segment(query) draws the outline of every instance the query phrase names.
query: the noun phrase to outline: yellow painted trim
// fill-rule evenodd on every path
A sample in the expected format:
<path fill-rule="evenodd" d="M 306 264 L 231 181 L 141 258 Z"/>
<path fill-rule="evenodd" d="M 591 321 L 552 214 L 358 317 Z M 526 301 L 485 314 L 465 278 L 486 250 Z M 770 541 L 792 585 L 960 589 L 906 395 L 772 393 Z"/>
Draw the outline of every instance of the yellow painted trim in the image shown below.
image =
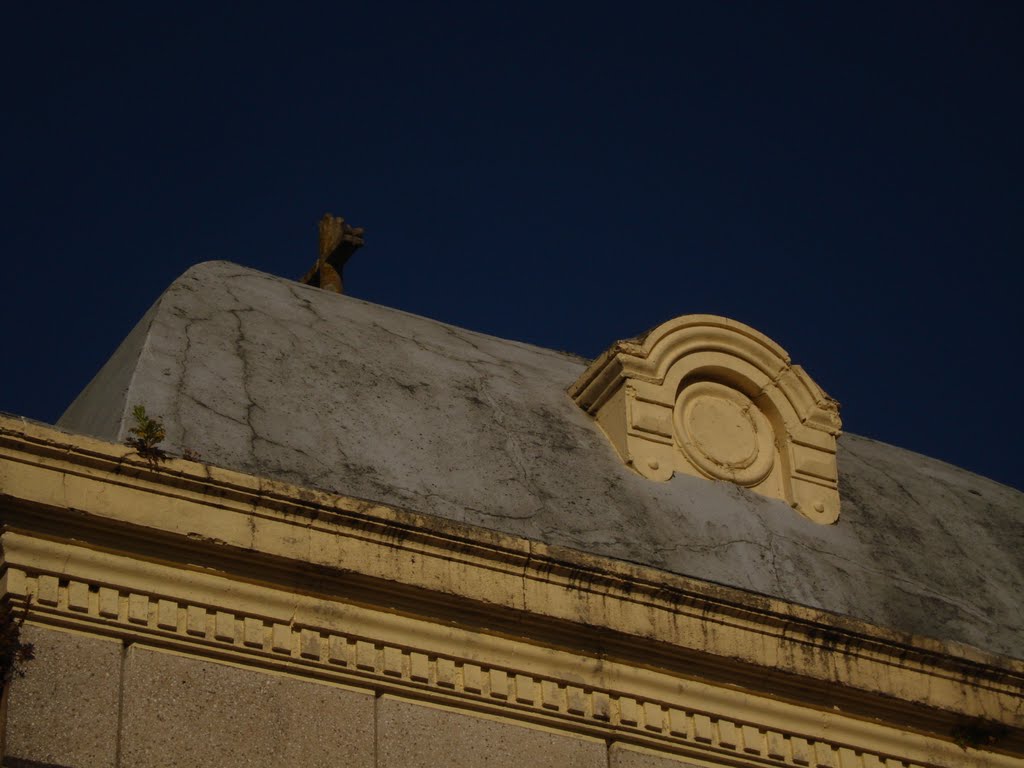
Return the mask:
<path fill-rule="evenodd" d="M 754 329 L 731 319 L 710 315 L 686 315 L 671 320 L 650 331 L 642 340 L 619 342 L 594 361 L 567 391 L 581 408 L 595 417 L 624 462 L 649 480 L 666 481 L 676 472 L 739 484 L 767 496 L 786 501 L 808 518 L 822 524 L 834 523 L 840 514 L 835 440 L 842 430 L 837 405 L 778 344 Z"/>

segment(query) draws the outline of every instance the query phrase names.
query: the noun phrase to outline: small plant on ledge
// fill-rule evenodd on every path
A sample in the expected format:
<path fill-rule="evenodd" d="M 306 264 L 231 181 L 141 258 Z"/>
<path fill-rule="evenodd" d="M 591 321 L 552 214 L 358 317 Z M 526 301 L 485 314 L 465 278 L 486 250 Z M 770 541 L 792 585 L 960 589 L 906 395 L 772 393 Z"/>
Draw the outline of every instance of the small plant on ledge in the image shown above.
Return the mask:
<path fill-rule="evenodd" d="M 160 420 L 148 416 L 144 405 L 136 405 L 131 412 L 136 424 L 128 430 L 133 436 L 126 439 L 125 444 L 135 449 L 137 453 L 151 465 L 155 467 L 157 463 L 166 459 L 166 453 L 157 446 L 166 438 L 165 428 Z"/>

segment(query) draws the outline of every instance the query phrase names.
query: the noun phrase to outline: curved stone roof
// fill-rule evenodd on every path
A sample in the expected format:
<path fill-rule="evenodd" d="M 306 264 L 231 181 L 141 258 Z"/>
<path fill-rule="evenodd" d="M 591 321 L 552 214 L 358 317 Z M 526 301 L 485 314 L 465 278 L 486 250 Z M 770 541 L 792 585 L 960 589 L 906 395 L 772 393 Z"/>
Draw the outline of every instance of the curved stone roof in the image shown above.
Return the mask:
<path fill-rule="evenodd" d="M 965 643 L 1024 659 L 1024 493 L 941 462 L 862 437 L 847 434 L 839 440 L 840 518 L 836 525 L 816 525 L 785 505 L 727 483 L 677 475 L 667 482 L 648 481 L 623 465 L 601 430 L 565 393 L 587 365 L 575 356 L 491 337 L 306 286 L 225 262 L 208 262 L 192 268 L 165 292 L 58 422 L 66 428 L 117 441 L 125 438 L 132 406 L 140 403 L 165 422 L 169 451 L 193 450 L 209 463 L 393 505 L 691 576 L 854 617 L 896 630 Z"/>

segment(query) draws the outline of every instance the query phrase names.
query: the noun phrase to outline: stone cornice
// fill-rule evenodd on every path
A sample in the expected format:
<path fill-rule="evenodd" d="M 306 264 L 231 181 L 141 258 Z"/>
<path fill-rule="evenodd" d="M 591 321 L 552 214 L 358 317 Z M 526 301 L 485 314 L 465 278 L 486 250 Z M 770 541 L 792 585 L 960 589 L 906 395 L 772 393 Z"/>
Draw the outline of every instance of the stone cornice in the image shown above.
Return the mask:
<path fill-rule="evenodd" d="M 458 669 L 459 691 L 477 706 L 522 706 L 529 717 L 578 717 L 568 703 L 574 686 L 587 693 L 585 729 L 613 722 L 594 715 L 607 699 L 663 719 L 658 729 L 615 709 L 620 728 L 636 728 L 643 738 L 670 738 L 672 711 L 687 713 L 691 741 L 712 708 L 678 700 L 685 690 L 742 698 L 754 694 L 765 707 L 808 709 L 852 728 L 874 728 L 872 716 L 945 738 L 957 719 L 983 717 L 1021 728 L 1024 663 L 952 643 L 902 635 L 850 619 L 721 586 L 435 518 L 178 459 L 152 468 L 127 448 L 0 416 L 0 476 L 6 593 L 14 600 L 33 597 L 32 619 L 174 645 L 226 658 L 241 654 L 276 664 L 300 665 L 360 678 L 359 641 L 375 649 L 373 674 L 393 685 L 427 685 L 432 694 L 458 691 L 444 682 L 448 671 Z M 408 638 L 458 632 L 464 646 L 484 649 L 467 674 L 465 656 L 442 662 L 439 646 L 396 639 L 388 652 L 388 622 L 415 622 Z M 492 671 L 534 680 L 530 702 L 465 689 L 465 678 Z M 559 654 L 590 659 L 578 680 L 566 680 Z M 338 630 L 358 612 L 361 627 L 382 627 L 360 638 Z M 430 662 L 426 683 L 413 678 L 414 652 Z M 604 691 L 593 681 L 607 679 L 613 666 L 625 681 Z M 764 713 L 746 723 L 770 741 Z M 657 679 L 660 693 L 635 687 L 645 674 Z M 558 708 L 543 700 L 546 679 L 548 692 L 559 691 Z"/>

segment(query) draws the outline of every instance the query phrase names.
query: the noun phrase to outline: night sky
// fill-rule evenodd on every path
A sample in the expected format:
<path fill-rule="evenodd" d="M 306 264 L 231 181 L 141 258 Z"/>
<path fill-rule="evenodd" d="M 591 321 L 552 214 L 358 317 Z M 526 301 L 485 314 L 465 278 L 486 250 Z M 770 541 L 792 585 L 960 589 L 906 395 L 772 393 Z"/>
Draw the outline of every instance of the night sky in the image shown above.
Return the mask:
<path fill-rule="evenodd" d="M 367 243 L 345 271 L 350 295 L 487 333 L 594 357 L 611 344 L 680 314 L 707 312 L 742 320 L 777 340 L 841 406 L 845 430 L 913 449 L 1024 489 L 1024 415 L 1020 397 L 1024 318 L 1024 2 L 822 3 L 760 2 L 648 3 L 350 4 L 281 7 L 168 4 L 8 4 L 0 25 L 2 189 L 0 309 L 6 370 L 0 381 L 0 410 L 53 423 L 166 286 L 193 263 L 222 258 L 282 276 L 301 276 L 316 257 L 316 221 L 329 210 L 367 229 Z"/>

